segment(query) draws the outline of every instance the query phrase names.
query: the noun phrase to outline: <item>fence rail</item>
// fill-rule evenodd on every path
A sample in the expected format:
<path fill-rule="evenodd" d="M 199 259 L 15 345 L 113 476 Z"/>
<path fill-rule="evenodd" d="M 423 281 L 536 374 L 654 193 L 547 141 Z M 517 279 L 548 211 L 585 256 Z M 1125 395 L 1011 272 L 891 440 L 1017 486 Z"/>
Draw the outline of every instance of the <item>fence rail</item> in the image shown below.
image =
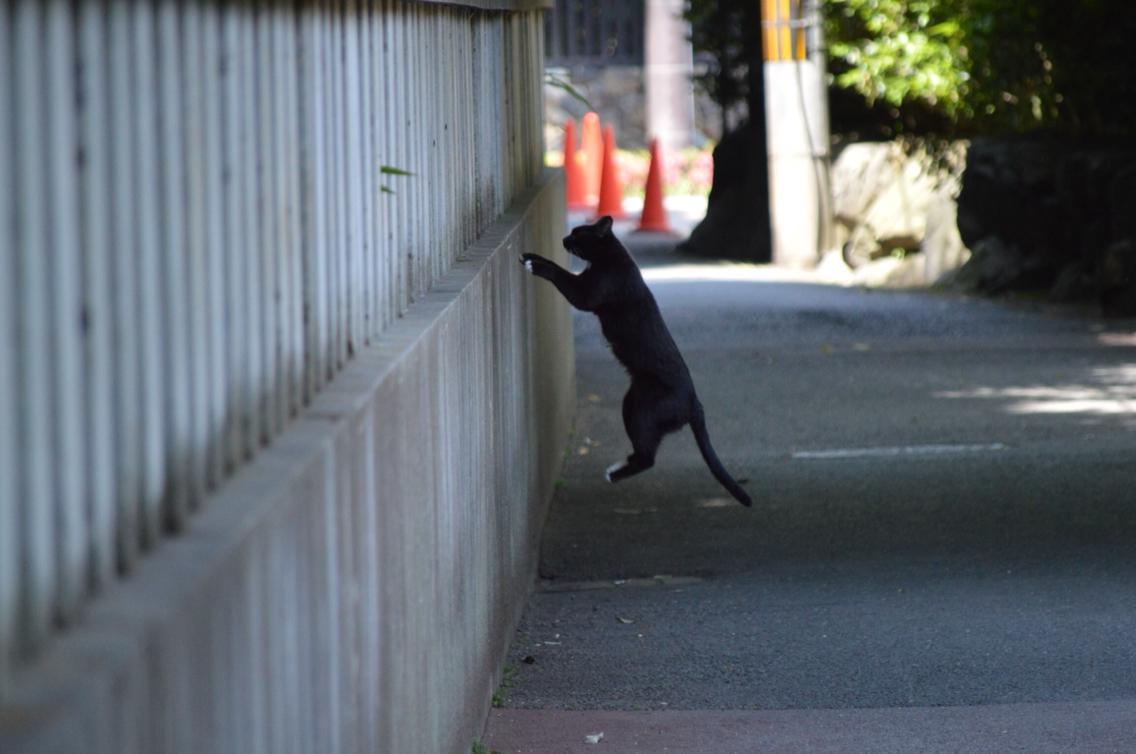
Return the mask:
<path fill-rule="evenodd" d="M 29 0 L 0 5 L 0 693 L 57 628 L 73 620 L 87 600 L 134 567 L 162 538 L 180 529 L 206 495 L 267 444 L 360 348 L 376 339 L 540 173 L 544 21 L 533 3 L 501 3 L 515 11 L 383 0 L 307 4 Z M 382 164 L 410 171 L 414 176 L 383 175 Z"/>

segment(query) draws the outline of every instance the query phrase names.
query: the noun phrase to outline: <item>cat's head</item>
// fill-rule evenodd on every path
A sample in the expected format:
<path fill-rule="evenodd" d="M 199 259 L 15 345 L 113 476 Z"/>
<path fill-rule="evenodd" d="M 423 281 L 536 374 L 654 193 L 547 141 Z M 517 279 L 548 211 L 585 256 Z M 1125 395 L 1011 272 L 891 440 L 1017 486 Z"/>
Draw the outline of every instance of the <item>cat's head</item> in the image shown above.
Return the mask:
<path fill-rule="evenodd" d="M 612 217 L 605 215 L 592 224 L 577 226 L 563 240 L 563 245 L 568 252 L 586 261 L 596 261 L 607 251 L 614 238 L 612 231 Z"/>

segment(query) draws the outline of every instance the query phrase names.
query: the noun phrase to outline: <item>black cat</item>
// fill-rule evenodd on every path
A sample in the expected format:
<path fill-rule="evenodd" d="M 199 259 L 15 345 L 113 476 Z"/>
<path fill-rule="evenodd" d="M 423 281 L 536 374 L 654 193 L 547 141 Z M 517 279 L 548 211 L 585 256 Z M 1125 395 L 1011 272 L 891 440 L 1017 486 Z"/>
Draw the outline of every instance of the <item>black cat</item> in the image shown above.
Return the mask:
<path fill-rule="evenodd" d="M 627 459 L 608 468 L 604 476 L 614 483 L 652 467 L 662 436 L 690 424 L 701 453 L 713 476 L 740 502 L 749 507 L 753 501 L 723 467 L 711 445 L 705 425 L 704 414 L 687 367 L 664 322 L 656 302 L 632 257 L 611 231 L 612 219 L 606 215 L 593 224 L 576 227 L 563 241 L 565 249 L 589 264 L 579 276 L 536 254 L 523 254 L 520 261 L 529 272 L 552 282 L 574 308 L 595 313 L 614 354 L 631 375 L 631 385 L 623 400 L 622 415 L 634 451 Z"/>

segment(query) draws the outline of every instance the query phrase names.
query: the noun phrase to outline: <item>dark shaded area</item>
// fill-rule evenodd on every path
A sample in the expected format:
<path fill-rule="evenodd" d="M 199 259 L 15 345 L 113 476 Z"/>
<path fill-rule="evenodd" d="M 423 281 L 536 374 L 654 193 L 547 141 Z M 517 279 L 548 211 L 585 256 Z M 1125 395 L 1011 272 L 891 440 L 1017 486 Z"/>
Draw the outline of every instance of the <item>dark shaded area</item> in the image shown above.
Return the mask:
<path fill-rule="evenodd" d="M 518 707 L 596 709 L 838 709 L 1124 699 L 1136 695 L 1133 666 L 1136 511 L 1133 500 L 1131 396 L 1136 394 L 1136 352 L 1122 327 L 1102 329 L 1098 322 L 943 295 L 879 294 L 813 285 L 699 279 L 698 269 L 650 282 L 706 406 L 710 434 L 727 469 L 747 481 L 756 505 L 746 510 L 729 499 L 702 464 L 688 432 L 667 438 L 653 470 L 614 487 L 603 480 L 603 468 L 628 450 L 618 407 L 627 382 L 588 316 L 576 318 L 579 403 L 573 449 L 545 529 L 539 586 L 509 654 L 518 676 L 505 704 Z M 841 450 L 921 446 L 928 443 L 974 443 L 978 450 L 940 455 L 839 455 Z"/>
<path fill-rule="evenodd" d="M 1016 139 L 976 139 L 970 148 L 958 203 L 958 225 L 962 239 L 974 255 L 959 273 L 957 283 L 989 294 L 1015 290 L 1042 290 L 1057 301 L 1096 301 L 1104 314 L 1111 316 L 1136 315 L 1136 148 L 1073 144 L 1057 139 Z"/>
<path fill-rule="evenodd" d="M 742 259 L 757 262 L 768 262 L 771 258 L 771 240 L 764 130 L 757 136 L 746 125 L 726 135 L 713 151 L 714 178 L 708 201 L 706 217 L 676 249 L 681 253 L 704 257 Z M 760 150 L 756 157 L 751 153 L 756 147 Z"/>
<path fill-rule="evenodd" d="M 755 32 L 761 25 L 759 2 L 715 2 L 697 0 L 687 4 L 686 18 L 691 22 L 693 46 L 696 52 L 707 54 L 710 63 L 705 74 L 695 78 L 721 108 L 723 137 L 713 153 L 714 175 L 706 217 L 677 248 L 681 253 L 704 257 L 732 258 L 758 262 L 770 262 L 772 250 L 765 120 L 762 35 Z M 731 129 L 729 115 L 740 110 L 745 113 L 740 123 Z"/>

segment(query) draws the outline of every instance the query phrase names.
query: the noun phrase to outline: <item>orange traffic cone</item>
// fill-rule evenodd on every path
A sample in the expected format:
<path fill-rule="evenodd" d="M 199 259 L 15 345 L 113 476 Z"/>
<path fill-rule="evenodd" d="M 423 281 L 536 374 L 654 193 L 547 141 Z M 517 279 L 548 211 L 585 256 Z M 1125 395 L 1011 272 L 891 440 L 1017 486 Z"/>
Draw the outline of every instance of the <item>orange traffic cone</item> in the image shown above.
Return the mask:
<path fill-rule="evenodd" d="M 636 232 L 645 231 L 668 233 L 672 233 L 663 204 L 663 166 L 657 137 L 650 142 L 650 161 L 646 184 L 644 203 L 640 222 Z"/>
<path fill-rule="evenodd" d="M 581 146 L 583 153 L 583 166 L 585 203 L 589 206 L 594 207 L 599 198 L 602 168 L 602 141 L 600 120 L 598 114 L 594 112 L 589 112 L 583 117 L 582 126 Z"/>
<path fill-rule="evenodd" d="M 622 186 L 618 173 L 615 157 L 615 148 L 614 131 L 612 126 L 607 126 L 603 132 L 603 146 L 602 177 L 597 212 L 597 216 L 609 215 L 614 219 L 620 219 L 624 217 L 622 206 Z"/>
<path fill-rule="evenodd" d="M 569 119 L 565 125 L 564 134 L 564 144 L 563 148 L 566 202 L 568 210 L 578 210 L 585 209 L 590 206 L 586 199 L 583 166 L 580 162 L 575 143 L 575 124 L 574 120 Z"/>

